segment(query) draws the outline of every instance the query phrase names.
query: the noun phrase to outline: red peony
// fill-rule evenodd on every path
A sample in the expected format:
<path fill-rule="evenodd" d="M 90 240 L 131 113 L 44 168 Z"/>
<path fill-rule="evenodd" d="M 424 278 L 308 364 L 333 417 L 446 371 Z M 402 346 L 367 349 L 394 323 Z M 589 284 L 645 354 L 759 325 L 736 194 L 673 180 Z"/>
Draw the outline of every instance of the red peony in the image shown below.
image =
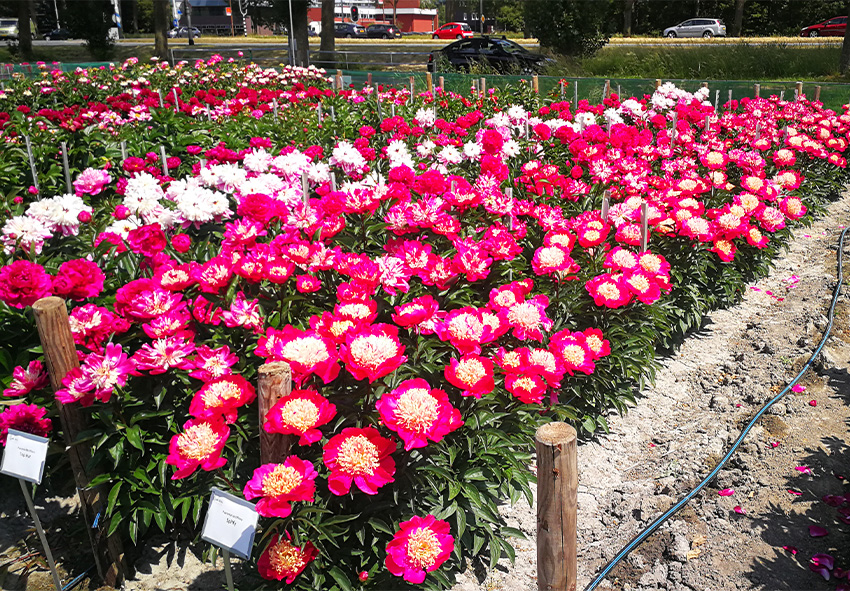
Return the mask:
<path fill-rule="evenodd" d="M 11 307 L 21 309 L 30 305 L 41 298 L 51 295 L 52 285 L 51 277 L 41 265 L 20 259 L 0 269 L 0 299 Z"/>
<path fill-rule="evenodd" d="M 62 263 L 56 275 L 53 279 L 53 291 L 58 296 L 78 300 L 97 296 L 103 291 L 105 276 L 98 265 L 85 259 L 76 259 Z"/>

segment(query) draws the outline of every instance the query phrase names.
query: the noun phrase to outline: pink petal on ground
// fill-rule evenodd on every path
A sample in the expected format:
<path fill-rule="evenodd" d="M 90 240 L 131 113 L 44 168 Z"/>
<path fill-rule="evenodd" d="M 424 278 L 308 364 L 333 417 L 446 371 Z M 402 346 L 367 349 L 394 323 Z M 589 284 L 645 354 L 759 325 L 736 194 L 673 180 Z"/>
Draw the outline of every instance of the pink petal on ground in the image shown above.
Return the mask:
<path fill-rule="evenodd" d="M 794 469 L 804 474 L 812 474 L 812 472 L 810 468 L 806 466 L 798 466 Z"/>
<path fill-rule="evenodd" d="M 844 501 L 844 496 L 828 495 L 824 495 L 822 498 L 823 502 L 832 507 L 839 507 Z"/>
<path fill-rule="evenodd" d="M 850 516 L 840 516 L 838 519 L 844 523 L 850 525 Z"/>
<path fill-rule="evenodd" d="M 817 406 L 817 401 L 815 400 L 810 400 L 809 403 L 810 406 L 815 407 Z"/>
<path fill-rule="evenodd" d="M 778 302 L 784 301 L 785 298 L 781 297 L 778 297 L 776 298 Z"/>
<path fill-rule="evenodd" d="M 735 490 L 730 488 L 724 488 L 726 489 L 719 490 L 718 493 L 719 496 L 731 496 L 735 494 Z"/>
<path fill-rule="evenodd" d="M 796 384 L 790 389 L 794 392 L 804 392 L 806 389 L 806 387 L 799 384 Z"/>
<path fill-rule="evenodd" d="M 811 525 L 809 528 L 809 532 L 811 537 L 822 537 L 827 536 L 829 532 L 824 528 L 820 526 L 815 525 Z"/>
<path fill-rule="evenodd" d="M 841 583 L 836 587 L 835 591 L 850 591 L 850 584 L 846 583 Z"/>
<path fill-rule="evenodd" d="M 791 489 L 789 489 L 786 491 L 790 494 L 797 496 L 801 496 L 802 494 L 801 492 L 795 491 Z"/>
<path fill-rule="evenodd" d="M 828 554 L 823 553 L 819 553 L 812 556 L 812 563 L 822 566 L 830 570 L 834 569 L 834 557 Z"/>
<path fill-rule="evenodd" d="M 846 570 L 839 568 L 841 567 L 837 567 L 833 570 L 832 574 L 836 579 L 840 579 L 846 577 L 850 575 L 850 571 L 844 571 Z"/>
<path fill-rule="evenodd" d="M 770 443 L 771 448 L 775 448 L 779 446 L 780 444 L 780 442 L 779 441 L 775 441 Z"/>
<path fill-rule="evenodd" d="M 786 545 L 781 547 L 788 552 L 793 555 L 795 555 L 798 553 L 798 549 L 796 547 Z"/>
<path fill-rule="evenodd" d="M 846 478 L 842 475 L 838 474 L 834 472 L 833 471 L 834 476 L 839 480 L 843 480 L 842 481 Z"/>
<path fill-rule="evenodd" d="M 769 290 L 765 290 L 765 293 L 772 296 L 773 294 L 773 292 Z"/>
<path fill-rule="evenodd" d="M 740 506 L 735 506 L 733 509 L 736 513 L 744 515 L 745 513 L 746 515 L 746 510 L 745 510 Z"/>
<path fill-rule="evenodd" d="M 812 563 L 810 563 L 809 567 L 811 571 L 815 572 L 821 575 L 826 581 L 830 581 L 830 574 L 829 570 L 822 566 Z"/>
<path fill-rule="evenodd" d="M 738 402 L 735 406 L 737 408 L 739 408 L 743 405 L 739 403 Z"/>

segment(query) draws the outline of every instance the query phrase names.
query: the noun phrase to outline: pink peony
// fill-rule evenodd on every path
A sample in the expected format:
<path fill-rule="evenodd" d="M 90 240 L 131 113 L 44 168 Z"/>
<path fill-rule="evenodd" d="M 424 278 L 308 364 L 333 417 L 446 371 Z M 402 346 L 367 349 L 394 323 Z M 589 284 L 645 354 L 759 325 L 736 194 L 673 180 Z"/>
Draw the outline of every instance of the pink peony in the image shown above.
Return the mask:
<path fill-rule="evenodd" d="M 113 180 L 107 171 L 103 170 L 99 170 L 92 168 L 87 168 L 81 173 L 73 183 L 76 195 L 78 196 L 87 195 L 97 195 L 102 192 L 103 188 Z"/>
<path fill-rule="evenodd" d="M 103 291 L 105 278 L 104 274 L 96 263 L 83 259 L 74 259 L 61 264 L 57 273 L 53 280 L 53 290 L 55 295 L 75 300 L 80 300 L 98 296 Z"/>
<path fill-rule="evenodd" d="M 20 404 L 10 406 L 0 413 L 0 445 L 5 446 L 9 429 L 13 429 L 24 432 L 44 437 L 48 435 L 52 427 L 50 419 L 44 418 L 47 412 L 46 408 L 42 408 L 35 405 Z"/>
<path fill-rule="evenodd" d="M 427 573 L 437 569 L 449 558 L 454 548 L 454 540 L 448 522 L 436 519 L 432 514 L 424 517 L 414 516 L 411 520 L 400 523 L 399 530 L 387 546 L 386 567 L 393 575 L 403 577 L 408 583 L 421 584 L 425 579 Z"/>
<path fill-rule="evenodd" d="M 18 260 L 9 265 L 0 268 L 0 299 L 11 307 L 21 309 L 31 305 L 40 298 L 50 296 L 52 289 L 52 283 L 51 278 L 41 265 L 24 260 Z"/>

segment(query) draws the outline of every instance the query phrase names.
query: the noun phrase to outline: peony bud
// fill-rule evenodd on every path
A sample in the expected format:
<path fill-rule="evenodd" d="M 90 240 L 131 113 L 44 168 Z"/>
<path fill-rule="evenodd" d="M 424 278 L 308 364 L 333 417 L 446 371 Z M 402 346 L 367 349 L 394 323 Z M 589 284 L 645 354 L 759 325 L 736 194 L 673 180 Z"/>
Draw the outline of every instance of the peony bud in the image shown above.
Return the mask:
<path fill-rule="evenodd" d="M 358 575 L 359 580 L 362 582 L 366 582 L 369 578 L 369 573 L 366 571 L 361 571 Z"/>
<path fill-rule="evenodd" d="M 87 223 L 91 221 L 92 217 L 91 213 L 89 211 L 83 210 L 84 211 L 80 211 L 77 217 L 78 221 L 82 223 Z"/>
<path fill-rule="evenodd" d="M 184 234 L 178 234 L 173 236 L 171 242 L 172 247 L 179 253 L 186 253 L 190 249 L 192 244 L 191 239 L 188 235 Z"/>
<path fill-rule="evenodd" d="M 131 212 L 127 207 L 122 204 L 120 204 L 115 207 L 115 209 L 113 213 L 113 217 L 118 220 L 122 220 L 126 219 L 130 216 Z"/>

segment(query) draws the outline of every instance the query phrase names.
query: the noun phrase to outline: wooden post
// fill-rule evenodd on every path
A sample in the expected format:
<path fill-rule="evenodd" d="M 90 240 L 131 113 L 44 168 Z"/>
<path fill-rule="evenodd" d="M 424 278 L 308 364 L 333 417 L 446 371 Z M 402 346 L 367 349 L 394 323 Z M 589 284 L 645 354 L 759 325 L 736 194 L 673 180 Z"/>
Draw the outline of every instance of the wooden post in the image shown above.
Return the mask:
<path fill-rule="evenodd" d="M 803 89 L 803 83 L 798 81 L 795 85 L 796 95 L 796 100 L 799 100 L 802 95 Z"/>
<path fill-rule="evenodd" d="M 433 80 L 432 73 L 430 72 L 426 72 L 426 84 L 427 90 L 429 93 L 433 93 Z"/>
<path fill-rule="evenodd" d="M 819 86 L 815 86 L 814 101 L 814 102 L 818 102 L 820 100 L 821 86 L 817 85 Z"/>
<path fill-rule="evenodd" d="M 415 92 L 415 77 L 410 75 L 409 80 L 409 85 L 411 99 L 414 96 Z"/>
<path fill-rule="evenodd" d="M 708 88 L 709 86 L 708 82 L 702 82 L 701 85 L 702 88 Z"/>
<path fill-rule="evenodd" d="M 656 79 L 655 84 L 656 91 L 661 86 L 662 82 L 662 80 L 660 79 Z"/>
<path fill-rule="evenodd" d="M 282 462 L 288 453 L 291 443 L 291 438 L 287 435 L 266 432 L 263 428 L 267 414 L 278 400 L 289 395 L 292 389 L 290 365 L 283 362 L 274 362 L 260 366 L 258 373 L 258 396 L 260 435 L 260 454 L 261 464 Z"/>
<path fill-rule="evenodd" d="M 445 85 L 444 76 L 440 76 L 438 80 L 439 80 L 439 87 L 442 92 L 445 92 Z"/>
<path fill-rule="evenodd" d="M 342 70 L 338 70 L 336 71 L 335 84 L 337 90 L 342 90 L 343 83 L 342 82 Z"/>
<path fill-rule="evenodd" d="M 754 97 L 756 98 L 760 98 L 760 84 L 756 83 L 755 85 L 754 83 Z"/>
<path fill-rule="evenodd" d="M 532 75 L 532 89 L 535 94 L 539 94 L 539 78 L 537 74 Z"/>
<path fill-rule="evenodd" d="M 78 434 L 86 428 L 85 413 L 78 404 L 65 405 L 56 401 L 68 456 L 81 504 L 81 508 L 99 575 L 108 586 L 120 587 L 127 571 L 121 540 L 116 533 L 108 537 L 100 530 L 108 525 L 105 515 L 100 515 L 99 527 L 94 529 L 95 518 L 106 509 L 101 488 L 90 489 L 88 484 L 96 474 L 85 472 L 91 454 L 87 446 L 74 444 Z M 51 384 L 54 391 L 62 388 L 62 379 L 73 369 L 79 367 L 74 341 L 70 329 L 65 301 L 60 298 L 51 296 L 37 300 L 32 306 Z"/>
<path fill-rule="evenodd" d="M 538 473 L 537 555 L 538 587 L 539 591 L 575 591 L 577 584 L 577 492 L 578 482 L 576 432 L 574 428 L 562 422 L 553 422 L 541 426 L 536 433 L 536 442 Z"/>
<path fill-rule="evenodd" d="M 371 72 L 367 74 L 367 86 L 372 86 L 372 74 Z"/>
<path fill-rule="evenodd" d="M 487 85 L 485 76 L 480 79 L 480 92 L 484 95 L 486 95 Z"/>
<path fill-rule="evenodd" d="M 611 92 L 611 87 L 610 80 L 606 79 L 605 81 L 603 93 L 603 98 L 608 99 L 606 98 L 610 98 Z"/>

